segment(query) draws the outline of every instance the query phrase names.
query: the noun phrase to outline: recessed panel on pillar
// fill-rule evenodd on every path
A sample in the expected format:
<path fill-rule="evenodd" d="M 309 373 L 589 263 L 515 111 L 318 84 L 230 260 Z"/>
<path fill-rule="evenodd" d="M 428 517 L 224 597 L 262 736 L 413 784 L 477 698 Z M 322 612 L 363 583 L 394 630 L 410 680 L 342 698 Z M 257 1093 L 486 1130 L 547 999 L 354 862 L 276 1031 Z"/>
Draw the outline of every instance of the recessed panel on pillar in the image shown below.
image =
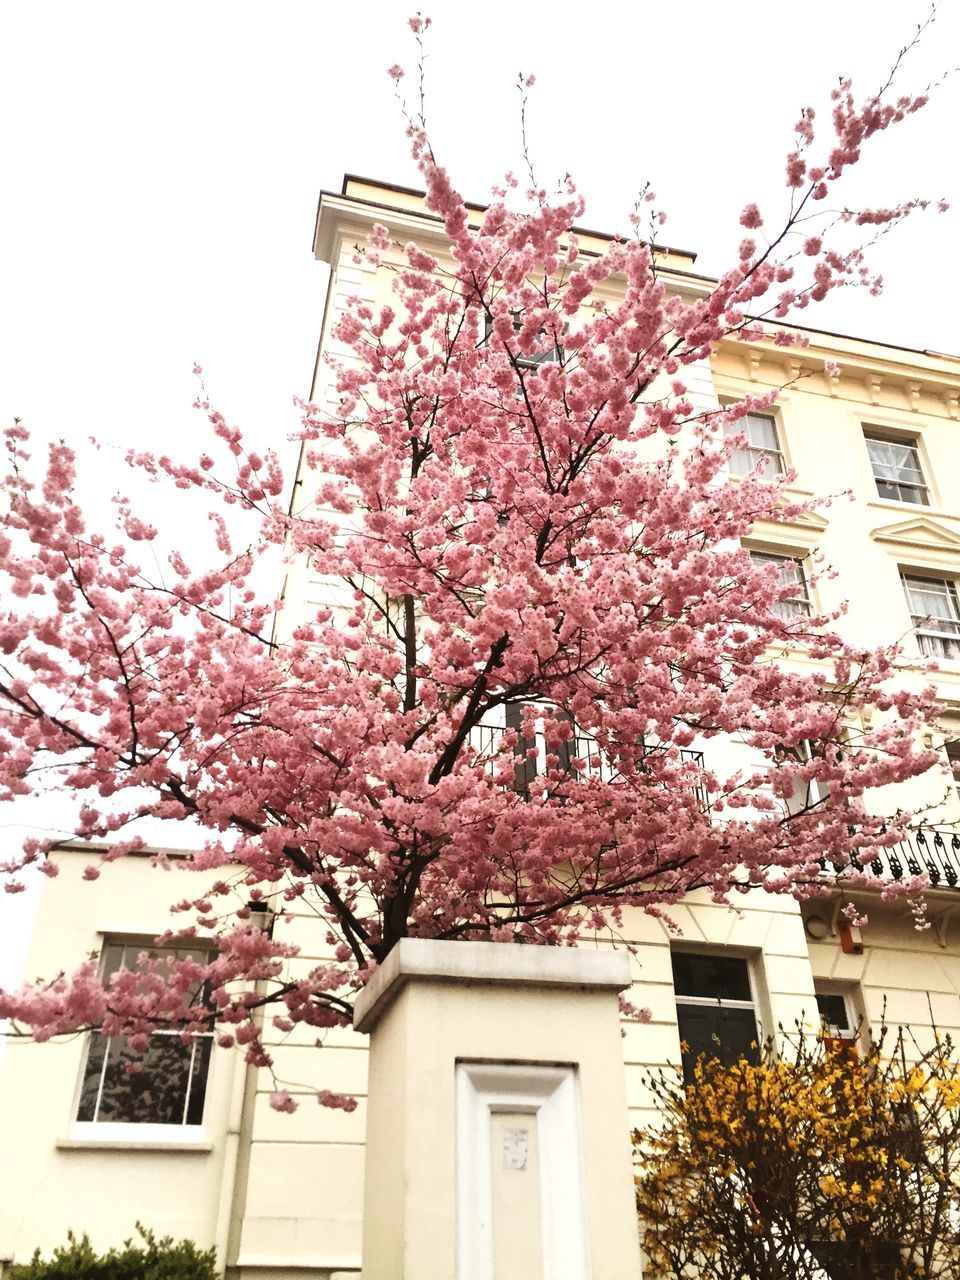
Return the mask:
<path fill-rule="evenodd" d="M 583 1179 L 579 1084 L 575 1066 L 462 1062 L 457 1064 L 457 1280 L 590 1280 L 586 1206 Z"/>

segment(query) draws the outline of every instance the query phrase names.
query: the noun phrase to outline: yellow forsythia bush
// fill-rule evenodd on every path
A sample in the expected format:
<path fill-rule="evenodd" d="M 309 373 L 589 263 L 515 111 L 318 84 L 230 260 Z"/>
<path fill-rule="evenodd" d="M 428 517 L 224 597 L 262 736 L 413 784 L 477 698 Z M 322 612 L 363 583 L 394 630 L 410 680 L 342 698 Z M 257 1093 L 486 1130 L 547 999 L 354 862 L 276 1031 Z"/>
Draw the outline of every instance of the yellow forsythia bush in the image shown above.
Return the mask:
<path fill-rule="evenodd" d="M 939 1037 L 926 1052 L 904 1030 L 893 1036 L 884 1028 L 871 1048 L 860 1053 L 799 1032 L 778 1056 L 769 1043 L 754 1063 L 743 1059 L 729 1066 L 701 1057 L 690 1085 L 663 1072 L 648 1080 L 659 1108 L 659 1122 L 634 1134 L 637 1201 L 647 1262 L 644 1280 L 841 1280 L 952 1280 L 960 1276 L 960 1070 L 950 1038 Z"/>

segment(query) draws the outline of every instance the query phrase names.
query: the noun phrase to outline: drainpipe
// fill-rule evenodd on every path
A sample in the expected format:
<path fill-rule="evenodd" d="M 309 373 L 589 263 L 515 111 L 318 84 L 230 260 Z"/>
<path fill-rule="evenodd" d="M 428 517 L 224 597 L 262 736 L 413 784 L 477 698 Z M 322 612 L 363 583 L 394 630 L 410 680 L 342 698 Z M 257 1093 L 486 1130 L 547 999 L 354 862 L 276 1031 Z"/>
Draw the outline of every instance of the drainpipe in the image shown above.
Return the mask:
<path fill-rule="evenodd" d="M 221 1273 L 225 1271 L 238 1243 L 239 1230 L 246 1187 L 246 1170 L 249 1160 L 253 1106 L 255 1101 L 257 1069 L 245 1063 L 242 1049 L 236 1046 L 232 1051 L 235 1057 L 228 1114 L 228 1123 L 224 1144 L 224 1163 L 216 1217 L 215 1240 L 216 1261 Z M 253 914 L 253 922 L 271 937 L 277 913 L 268 902 L 260 900 L 248 904 Z M 257 983 L 254 990 L 263 995 L 265 985 Z"/>
<path fill-rule="evenodd" d="M 244 1113 L 248 1067 L 244 1060 L 242 1050 L 235 1049 L 228 1115 L 228 1123 L 224 1142 L 223 1169 L 216 1218 L 215 1236 L 216 1264 L 221 1273 L 226 1269 L 240 1154 L 240 1138 Z M 3 1274 L 0 1269 L 0 1280 Z"/>
<path fill-rule="evenodd" d="M 229 1108 L 227 1133 L 225 1139 L 224 1167 L 216 1219 L 215 1248 L 218 1268 L 225 1272 L 237 1255 L 246 1195 L 252 1137 L 253 1113 L 257 1090 L 258 1068 L 245 1063 L 242 1047 L 235 1047 L 232 1051 L 236 1056 Z M 259 900 L 249 902 L 253 923 L 272 938 L 278 911 L 269 901 Z M 264 1012 L 262 1008 L 253 1014 L 262 1031 Z M 256 983 L 254 989 L 259 996 L 266 993 L 266 983 Z"/>

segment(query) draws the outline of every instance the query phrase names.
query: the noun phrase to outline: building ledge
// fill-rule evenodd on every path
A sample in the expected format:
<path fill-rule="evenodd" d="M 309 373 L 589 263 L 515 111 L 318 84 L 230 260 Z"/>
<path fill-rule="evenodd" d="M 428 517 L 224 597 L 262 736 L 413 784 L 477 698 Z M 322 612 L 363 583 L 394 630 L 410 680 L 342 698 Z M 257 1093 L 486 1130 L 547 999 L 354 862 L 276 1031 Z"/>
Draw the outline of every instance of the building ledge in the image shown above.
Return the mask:
<path fill-rule="evenodd" d="M 57 1139 L 55 1146 L 60 1150 L 72 1150 L 170 1152 L 202 1154 L 212 1152 L 214 1143 L 207 1140 L 170 1139 L 151 1139 L 107 1137 L 101 1138 L 91 1137 L 65 1137 Z"/>
<path fill-rule="evenodd" d="M 630 986 L 629 959 L 626 951 L 523 945 L 474 941 L 442 941 L 430 939 L 404 938 L 394 948 L 355 1002 L 354 1027 L 361 1032 L 369 1032 L 405 985 L 413 979 L 462 984 L 486 984 L 507 983 L 523 986 L 619 992 Z"/>
<path fill-rule="evenodd" d="M 233 1267 L 228 1267 L 226 1273 L 227 1280 L 362 1280 L 361 1269 L 347 1268 L 336 1266 L 331 1269 L 321 1264 L 305 1262 L 241 1260 Z"/>

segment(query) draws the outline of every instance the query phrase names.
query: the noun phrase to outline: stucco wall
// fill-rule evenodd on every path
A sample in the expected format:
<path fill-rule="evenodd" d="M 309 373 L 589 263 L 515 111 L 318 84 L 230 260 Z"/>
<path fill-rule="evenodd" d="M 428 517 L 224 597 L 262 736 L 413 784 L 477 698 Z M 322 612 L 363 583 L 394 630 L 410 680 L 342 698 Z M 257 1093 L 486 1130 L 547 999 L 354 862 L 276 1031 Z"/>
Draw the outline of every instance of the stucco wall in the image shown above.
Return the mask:
<path fill-rule="evenodd" d="M 133 1233 L 137 1219 L 158 1233 L 189 1237 L 208 1248 L 217 1241 L 221 1193 L 228 1154 L 228 1119 L 239 1059 L 234 1055 L 213 1049 L 201 1132 L 144 1146 L 133 1125 L 120 1146 L 115 1137 L 106 1143 L 89 1124 L 81 1134 L 73 1123 L 87 1037 L 81 1034 L 63 1041 L 42 1044 L 11 1038 L 0 1067 L 4 1138 L 0 1174 L 0 1255 L 26 1261 L 36 1246 L 46 1251 L 64 1242 L 67 1229 L 88 1233 L 96 1246 L 114 1245 Z M 82 881 L 83 868 L 99 861 L 95 854 L 57 851 L 50 856 L 61 870 L 58 878 L 45 882 L 24 975 L 51 978 L 61 971 L 71 971 L 89 955 L 99 951 L 105 937 L 148 941 L 171 925 L 168 903 L 200 889 L 200 877 L 180 870 L 162 871 L 152 867 L 148 858 L 131 857 L 109 867 L 95 884 Z"/>

